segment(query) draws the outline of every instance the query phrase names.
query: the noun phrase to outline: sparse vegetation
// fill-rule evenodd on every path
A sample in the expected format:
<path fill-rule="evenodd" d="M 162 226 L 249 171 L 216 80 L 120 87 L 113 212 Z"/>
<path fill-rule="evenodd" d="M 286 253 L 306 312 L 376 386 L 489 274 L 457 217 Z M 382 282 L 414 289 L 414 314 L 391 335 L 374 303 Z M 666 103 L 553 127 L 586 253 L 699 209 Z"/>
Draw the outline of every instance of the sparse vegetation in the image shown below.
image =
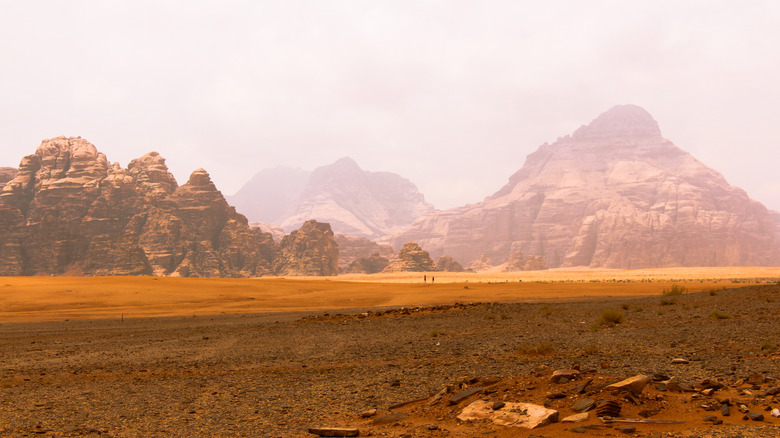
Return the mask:
<path fill-rule="evenodd" d="M 625 303 L 621 305 L 621 308 L 624 310 L 629 310 L 630 306 L 626 303 Z"/>
<path fill-rule="evenodd" d="M 779 347 L 773 343 L 768 341 L 764 341 L 761 345 L 761 351 L 764 352 L 771 352 L 775 351 Z"/>
<path fill-rule="evenodd" d="M 487 312 L 485 316 L 485 319 L 490 320 L 494 320 L 496 319 L 496 315 L 491 312 Z"/>
<path fill-rule="evenodd" d="M 713 310 L 710 316 L 713 320 L 718 320 L 727 319 L 731 318 L 731 315 L 725 312 L 715 309 L 717 310 Z"/>
<path fill-rule="evenodd" d="M 624 317 L 621 311 L 613 309 L 608 309 L 603 311 L 597 323 L 600 327 L 601 326 L 611 327 L 622 322 Z"/>
<path fill-rule="evenodd" d="M 505 320 L 512 319 L 510 315 L 502 312 L 500 315 L 500 319 Z"/>
<path fill-rule="evenodd" d="M 688 289 L 683 286 L 677 285 L 672 285 L 671 288 L 662 290 L 662 295 L 665 296 L 678 296 L 684 294 L 687 290 Z"/>
<path fill-rule="evenodd" d="M 443 333 L 437 330 L 432 330 L 430 334 L 430 337 L 434 337 L 434 338 L 442 335 Z"/>
<path fill-rule="evenodd" d="M 660 299 L 660 305 L 664 306 L 668 305 L 672 305 L 676 303 L 676 298 L 672 297 L 668 297 L 666 296 Z"/>
<path fill-rule="evenodd" d="M 517 347 L 516 351 L 519 355 L 534 356 L 538 356 L 549 355 L 554 354 L 555 348 L 553 344 L 549 342 L 540 342 L 538 343 L 525 343 L 521 344 Z"/>

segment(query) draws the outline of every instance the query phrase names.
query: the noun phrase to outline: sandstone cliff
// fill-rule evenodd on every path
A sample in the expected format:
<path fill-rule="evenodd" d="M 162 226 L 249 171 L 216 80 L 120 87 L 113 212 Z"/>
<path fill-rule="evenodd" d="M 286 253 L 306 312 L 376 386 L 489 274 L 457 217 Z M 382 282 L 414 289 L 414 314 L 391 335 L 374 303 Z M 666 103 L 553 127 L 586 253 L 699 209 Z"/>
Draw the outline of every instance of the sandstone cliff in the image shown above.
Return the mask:
<path fill-rule="evenodd" d="M 502 270 L 505 272 L 525 271 L 540 270 L 544 270 L 548 269 L 542 258 L 540 256 L 524 255 L 522 252 L 518 251 L 511 255 L 508 261 L 504 265 Z"/>
<path fill-rule="evenodd" d="M 15 177 L 19 170 L 15 168 L 4 167 L 0 167 L 0 191 L 6 183 L 10 181 Z"/>
<path fill-rule="evenodd" d="M 502 189 L 481 203 L 425 215 L 392 240 L 395 247 L 412 240 L 422 243 L 433 255 L 448 254 L 461 261 L 468 261 L 483 253 L 502 264 L 516 251 L 540 256 L 549 267 L 576 266 L 627 268 L 683 266 L 774 265 L 780 263 L 775 225 L 767 208 L 749 198 L 743 190 L 729 185 L 719 173 L 707 167 L 663 137 L 655 120 L 644 109 L 631 105 L 613 107 L 586 126 L 552 144 L 545 144 L 527 157 L 525 164 Z"/>
<path fill-rule="evenodd" d="M 334 232 L 344 234 L 375 239 L 402 231 L 417 218 L 433 209 L 410 181 L 390 172 L 370 172 L 362 170 L 352 159 L 343 158 L 330 165 L 320 167 L 311 172 L 280 168 L 260 172 L 235 195 L 229 199 L 235 203 L 238 210 L 248 215 L 251 219 L 281 226 L 288 232 L 301 226 L 306 220 L 313 219 L 330 223 Z"/>
<path fill-rule="evenodd" d="M 436 271 L 436 267 L 430 257 L 428 252 L 423 250 L 420 245 L 414 242 L 407 242 L 399 252 L 398 259 L 390 263 L 384 270 L 384 272 L 423 272 Z"/>
<path fill-rule="evenodd" d="M 335 237 L 339 250 L 339 269 L 344 270 L 356 261 L 360 259 L 370 258 L 375 254 L 389 261 L 397 259 L 397 255 L 395 251 L 391 246 L 379 244 L 364 237 L 349 236 L 341 234 L 336 234 Z"/>
<path fill-rule="evenodd" d="M 338 245 L 335 240 L 334 235 L 329 224 L 311 220 L 304 223 L 301 228 L 284 237 L 281 241 L 275 271 L 277 275 L 292 275 L 317 276 L 338 275 Z"/>
<path fill-rule="evenodd" d="M 246 277 L 272 274 L 279 254 L 271 235 L 249 227 L 247 219 L 228 204 L 203 169 L 195 170 L 186 184 L 179 186 L 159 154 L 152 152 L 134 160 L 124 169 L 117 164 L 110 165 L 105 156 L 87 141 L 78 137 L 59 137 L 43 141 L 34 154 L 23 158 L 17 175 L 3 187 L 0 197 L 0 275 L 68 274 L 73 275 L 161 275 L 215 277 Z M 309 257 L 319 241 L 308 242 L 306 236 L 295 239 L 295 247 L 303 247 L 302 256 Z M 294 250 L 286 246 L 284 256 L 287 261 L 297 258 Z"/>
<path fill-rule="evenodd" d="M 390 263 L 388 259 L 377 253 L 368 256 L 359 258 L 353 261 L 341 271 L 344 273 L 361 274 L 370 274 L 382 272 Z"/>
<path fill-rule="evenodd" d="M 440 257 L 436 264 L 437 271 L 454 272 L 463 272 L 464 270 L 463 266 L 453 258 L 445 255 Z"/>

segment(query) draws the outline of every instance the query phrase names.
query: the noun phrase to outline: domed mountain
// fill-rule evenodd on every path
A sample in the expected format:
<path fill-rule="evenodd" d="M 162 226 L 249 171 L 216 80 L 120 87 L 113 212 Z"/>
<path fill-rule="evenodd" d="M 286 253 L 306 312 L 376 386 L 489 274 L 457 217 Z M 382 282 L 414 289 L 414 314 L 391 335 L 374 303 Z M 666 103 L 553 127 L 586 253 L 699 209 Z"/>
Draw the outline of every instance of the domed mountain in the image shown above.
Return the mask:
<path fill-rule="evenodd" d="M 343 158 L 330 165 L 319 167 L 306 176 L 305 184 L 301 184 L 299 179 L 287 177 L 292 173 L 279 173 L 280 181 L 274 182 L 269 179 L 262 190 L 253 191 L 249 183 L 229 200 L 234 203 L 239 211 L 246 213 L 249 219 L 282 226 L 286 232 L 297 228 L 310 219 L 330 223 L 335 233 L 375 239 L 402 231 L 416 219 L 433 210 L 413 183 L 397 174 L 386 172 L 371 172 L 362 170 L 355 161 L 349 158 Z M 264 209 L 274 213 L 264 217 L 258 213 Z M 257 175 L 270 176 L 268 170 Z M 273 191 L 286 194 L 280 198 Z M 280 217 L 277 212 L 283 212 Z"/>
<path fill-rule="evenodd" d="M 545 144 L 528 156 L 524 165 L 503 188 L 480 203 L 444 211 L 433 212 L 417 220 L 409 229 L 391 239 L 396 248 L 409 241 L 416 241 L 434 256 L 447 254 L 464 263 L 484 253 L 498 263 L 503 263 L 515 252 L 542 257 L 549 267 L 584 266 L 606 268 L 628 268 L 684 266 L 773 265 L 780 261 L 775 223 L 771 214 L 763 205 L 750 199 L 744 191 L 730 185 L 721 174 L 706 166 L 662 136 L 657 123 L 647 111 L 635 105 L 620 105 L 612 108 L 585 126 L 551 144 Z"/>

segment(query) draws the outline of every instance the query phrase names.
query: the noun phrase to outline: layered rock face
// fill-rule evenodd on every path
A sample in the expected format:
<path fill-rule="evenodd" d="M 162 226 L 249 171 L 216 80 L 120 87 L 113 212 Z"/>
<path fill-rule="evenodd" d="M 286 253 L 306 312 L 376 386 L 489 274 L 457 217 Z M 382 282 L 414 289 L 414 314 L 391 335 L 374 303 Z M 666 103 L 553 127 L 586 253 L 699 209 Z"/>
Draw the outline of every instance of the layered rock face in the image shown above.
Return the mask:
<path fill-rule="evenodd" d="M 465 269 L 469 271 L 478 272 L 486 271 L 492 269 L 494 265 L 494 261 L 484 253 L 478 256 L 472 260 L 466 265 Z"/>
<path fill-rule="evenodd" d="M 624 268 L 686 266 L 777 265 L 780 261 L 775 224 L 766 207 L 749 198 L 743 190 L 729 185 L 723 177 L 662 137 L 656 122 L 644 109 L 632 105 L 615 106 L 586 126 L 552 144 L 545 144 L 527 157 L 525 164 L 502 189 L 481 203 L 426 215 L 415 222 L 408 230 L 393 238 L 394 246 L 412 240 L 422 243 L 433 255 L 448 254 L 461 261 L 471 260 L 483 253 L 502 264 L 515 252 L 540 256 L 548 267 L 577 266 Z"/>
<path fill-rule="evenodd" d="M 356 259 L 340 272 L 346 273 L 361 274 L 372 274 L 382 272 L 388 266 L 390 262 L 388 258 L 384 257 L 377 253 L 376 253 L 369 256 Z"/>
<path fill-rule="evenodd" d="M 426 202 L 414 184 L 396 174 L 387 172 L 368 172 L 361 169 L 352 159 L 344 158 L 332 164 L 318 168 L 310 173 L 288 169 L 277 169 L 261 172 L 234 196 L 230 198 L 240 211 L 244 212 L 253 220 L 280 225 L 288 232 L 301 226 L 306 220 L 313 219 L 330 223 L 334 232 L 344 234 L 375 239 L 402 231 L 417 218 L 434 209 Z M 265 210 L 271 212 L 262 214 L 255 212 Z"/>
<path fill-rule="evenodd" d="M 311 220 L 304 223 L 301 228 L 284 237 L 279 245 L 279 255 L 276 262 L 275 271 L 277 275 L 325 276 L 338 274 L 338 262 L 339 254 L 338 245 L 335 240 L 334 235 L 329 224 Z"/>
<path fill-rule="evenodd" d="M 399 252 L 398 259 L 392 262 L 385 268 L 384 272 L 421 272 L 436 271 L 436 267 L 430 257 L 428 252 L 423 250 L 420 245 L 414 242 L 407 242 Z"/>
<path fill-rule="evenodd" d="M 169 172 L 162 157 L 153 152 L 134 160 L 124 169 L 117 164 L 109 165 L 105 156 L 85 139 L 60 137 L 42 142 L 35 154 L 23 158 L 17 175 L 4 186 L 0 199 L 0 275 L 70 274 L 75 275 L 133 275 L 144 274 L 209 277 L 245 277 L 273 274 L 279 251 L 270 234 L 249 227 L 247 219 L 228 204 L 211 181 L 207 172 L 201 169 L 193 172 L 188 182 L 180 187 Z M 319 243 L 299 238 L 295 240 L 297 247 L 305 247 L 307 258 Z M 288 261 L 296 257 L 288 248 L 285 257 Z"/>

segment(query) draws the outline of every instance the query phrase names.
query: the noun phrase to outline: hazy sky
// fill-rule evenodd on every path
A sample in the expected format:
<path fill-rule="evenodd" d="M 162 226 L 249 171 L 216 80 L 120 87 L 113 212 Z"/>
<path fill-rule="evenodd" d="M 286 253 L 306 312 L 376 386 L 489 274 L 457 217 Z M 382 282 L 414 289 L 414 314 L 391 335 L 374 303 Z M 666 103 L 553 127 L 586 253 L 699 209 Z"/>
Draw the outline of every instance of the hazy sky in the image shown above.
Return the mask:
<path fill-rule="evenodd" d="M 84 137 L 124 167 L 132 159 L 152 150 L 160 152 L 182 185 L 194 168 L 205 167 L 224 194 L 232 194 L 258 170 L 283 165 L 312 169 L 350 155 L 366 170 L 396 172 L 413 181 L 438 209 L 480 201 L 500 188 L 538 146 L 574 131 L 614 105 L 632 103 L 646 108 L 657 120 L 664 135 L 772 209 L 780 207 L 780 1 L 437 1 L 433 0 L 243 1 L 0 1 L 0 166 L 15 166 L 45 138 L 61 135 Z"/>

